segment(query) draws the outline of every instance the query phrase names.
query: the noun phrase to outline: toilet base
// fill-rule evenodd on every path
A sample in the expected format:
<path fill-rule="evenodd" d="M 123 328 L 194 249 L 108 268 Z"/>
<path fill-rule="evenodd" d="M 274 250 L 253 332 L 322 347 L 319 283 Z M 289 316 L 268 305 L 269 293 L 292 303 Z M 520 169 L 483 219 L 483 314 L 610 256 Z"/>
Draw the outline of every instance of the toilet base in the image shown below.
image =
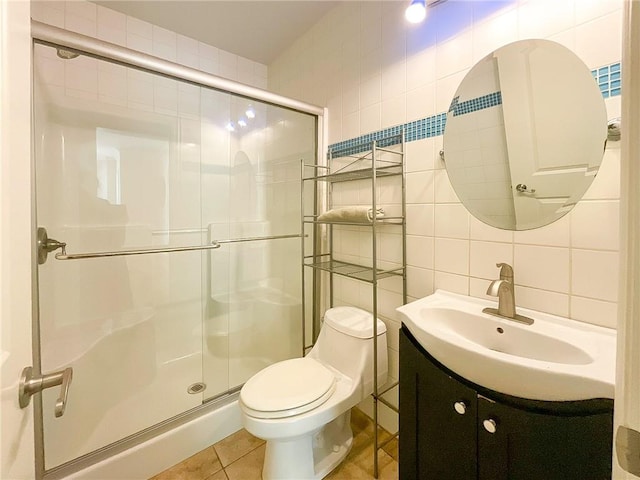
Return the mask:
<path fill-rule="evenodd" d="M 307 435 L 283 440 L 268 440 L 266 446 L 265 457 L 262 475 L 263 480 L 318 480 L 323 478 L 339 465 L 349 452 L 353 441 L 353 436 L 350 424 L 350 409 L 320 429 Z"/>

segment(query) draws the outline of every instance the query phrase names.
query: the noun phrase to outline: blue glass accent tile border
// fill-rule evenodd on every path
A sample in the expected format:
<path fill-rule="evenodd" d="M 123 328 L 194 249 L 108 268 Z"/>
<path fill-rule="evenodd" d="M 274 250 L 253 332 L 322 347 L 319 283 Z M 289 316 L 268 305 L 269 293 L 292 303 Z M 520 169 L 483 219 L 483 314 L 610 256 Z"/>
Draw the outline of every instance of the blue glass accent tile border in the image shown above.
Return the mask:
<path fill-rule="evenodd" d="M 442 135 L 445 127 L 447 113 L 445 112 L 428 117 L 357 137 L 330 145 L 327 157 L 335 157 L 353 155 L 364 152 L 370 149 L 372 140 L 376 140 L 379 147 L 386 147 L 401 143 L 402 139 L 401 134 L 404 128 L 405 142 L 409 142 Z M 598 84 L 604 98 L 616 96 L 621 94 L 621 63 L 618 62 L 591 70 L 592 75 Z M 490 94 L 463 102 L 459 102 L 459 97 L 455 97 L 452 101 L 448 112 L 453 111 L 455 116 L 495 106 L 502 104 L 501 92 L 497 91 Z"/>
<path fill-rule="evenodd" d="M 459 96 L 455 96 L 452 100 L 452 101 L 448 110 L 448 112 L 454 111 L 459 101 Z"/>
<path fill-rule="evenodd" d="M 459 97 L 455 97 L 450 107 L 449 112 L 453 111 L 453 116 L 463 115 L 488 108 L 494 107 L 502 104 L 501 90 L 469 100 L 458 102 Z"/>
<path fill-rule="evenodd" d="M 363 152 L 370 149 L 372 140 L 376 140 L 378 147 L 385 147 L 395 145 L 401 143 L 402 125 L 392 127 L 368 134 L 334 144 L 328 147 L 329 153 L 332 157 L 346 156 Z"/>
<path fill-rule="evenodd" d="M 596 81 L 603 96 L 605 98 L 616 96 L 621 94 L 621 62 L 616 63 L 600 67 L 591 71 L 593 77 Z"/>
<path fill-rule="evenodd" d="M 446 113 L 441 113 L 429 117 L 404 124 L 405 132 L 405 141 L 412 141 L 443 135 L 446 122 Z"/>
<path fill-rule="evenodd" d="M 408 142 L 441 135 L 443 134 L 446 121 L 446 112 L 392 127 L 344 141 L 333 144 L 328 147 L 329 152 L 327 156 L 338 157 L 357 154 L 371 149 L 371 141 L 376 140 L 378 147 L 386 147 L 398 144 L 402 142 L 402 131 L 404 130 L 405 141 Z"/>

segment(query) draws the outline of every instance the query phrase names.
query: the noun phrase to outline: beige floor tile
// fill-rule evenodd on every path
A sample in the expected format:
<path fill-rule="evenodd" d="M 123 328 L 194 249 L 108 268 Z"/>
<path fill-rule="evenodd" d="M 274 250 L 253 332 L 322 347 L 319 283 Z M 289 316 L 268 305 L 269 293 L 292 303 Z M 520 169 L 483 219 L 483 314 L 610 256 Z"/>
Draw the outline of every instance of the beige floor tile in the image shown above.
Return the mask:
<path fill-rule="evenodd" d="M 352 448 L 345 460 L 326 478 L 335 480 L 350 479 L 358 480 L 363 479 L 373 479 L 373 453 L 374 449 L 371 437 L 363 431 L 354 436 Z M 394 472 L 392 464 L 396 462 L 385 451 L 380 451 L 378 454 L 380 474 L 388 471 L 385 480 L 394 478 L 393 476 Z"/>
<path fill-rule="evenodd" d="M 357 465 L 353 463 L 349 462 L 345 462 L 340 465 L 324 479 L 329 480 L 370 480 L 374 478 L 367 472 Z"/>
<path fill-rule="evenodd" d="M 228 480 L 228 478 L 224 470 L 220 470 L 220 471 L 209 477 L 205 480 Z"/>
<path fill-rule="evenodd" d="M 217 453 L 221 463 L 225 467 L 241 457 L 252 451 L 266 442 L 253 436 L 242 428 L 241 430 L 227 437 L 214 445 L 215 450 Z"/>
<path fill-rule="evenodd" d="M 363 470 L 367 472 L 373 477 L 373 462 L 374 448 L 373 444 L 370 440 L 366 445 L 362 447 L 361 451 L 352 457 L 350 461 L 359 466 Z M 380 470 L 389 464 L 394 461 L 387 453 L 382 450 L 378 451 L 378 467 Z"/>
<path fill-rule="evenodd" d="M 261 480 L 262 476 L 262 469 L 264 461 L 265 445 L 262 445 L 234 462 L 225 468 L 225 471 L 229 480 Z"/>
<path fill-rule="evenodd" d="M 222 466 L 213 447 L 209 447 L 178 464 L 153 477 L 152 480 L 203 480 L 207 479 L 216 473 L 222 470 Z"/>
<path fill-rule="evenodd" d="M 366 431 L 373 432 L 373 421 L 365 414 L 361 410 L 357 408 L 353 408 L 351 411 L 351 425 L 353 432 L 354 436 L 361 432 Z"/>
<path fill-rule="evenodd" d="M 383 447 L 383 450 L 397 462 L 398 460 L 398 438 L 396 437 Z"/>
<path fill-rule="evenodd" d="M 392 437 L 392 434 L 380 427 L 378 429 L 378 442 L 379 444 L 388 440 Z"/>
<path fill-rule="evenodd" d="M 362 462 L 355 462 L 346 460 L 327 476 L 325 480 L 374 480 L 373 471 L 373 457 L 370 456 L 368 463 Z M 379 466 L 379 480 L 398 480 L 398 463 L 391 459 L 386 460 L 382 457 Z"/>
<path fill-rule="evenodd" d="M 241 430 L 156 476 L 151 480 L 261 480 L 261 476 L 265 451 L 265 442 L 254 437 L 245 430 Z M 373 480 L 373 421 L 358 409 L 352 409 L 351 423 L 354 435 L 352 448 L 344 461 L 326 478 L 336 480 Z M 380 480 L 398 480 L 397 445 L 398 440 L 394 439 L 378 452 Z M 389 432 L 379 429 L 379 442 L 389 437 Z"/>
<path fill-rule="evenodd" d="M 364 432 L 360 432 L 358 435 L 354 435 L 351 449 L 345 460 L 346 461 L 354 462 L 361 458 L 365 458 L 369 451 L 373 452 L 373 445 L 371 437 Z"/>
<path fill-rule="evenodd" d="M 379 480 L 399 480 L 399 468 L 398 470 L 399 465 L 397 460 L 393 460 L 384 466 L 380 467 L 379 474 Z"/>
<path fill-rule="evenodd" d="M 373 438 L 373 420 L 357 408 L 353 408 L 351 415 L 351 425 L 354 436 L 362 432 Z M 378 426 L 378 439 L 379 443 L 389 438 L 391 434 L 382 428 Z"/>

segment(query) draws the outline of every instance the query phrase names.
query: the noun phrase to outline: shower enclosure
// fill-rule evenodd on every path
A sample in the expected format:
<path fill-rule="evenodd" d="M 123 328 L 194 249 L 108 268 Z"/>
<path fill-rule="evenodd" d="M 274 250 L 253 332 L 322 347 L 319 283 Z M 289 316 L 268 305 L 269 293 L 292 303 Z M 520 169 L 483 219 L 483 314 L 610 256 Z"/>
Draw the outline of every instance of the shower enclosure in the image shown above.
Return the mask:
<path fill-rule="evenodd" d="M 233 395 L 250 376 L 274 362 L 304 354 L 302 242 L 306 241 L 301 225 L 301 162 L 315 165 L 318 148 L 318 115 L 244 92 L 235 94 L 181 76 L 167 61 L 160 73 L 153 72 L 148 57 L 133 67 L 121 59 L 134 53 L 121 49 L 115 62 L 94 51 L 88 54 L 47 42 L 34 44 L 34 142 L 37 227 L 45 228 L 49 238 L 67 245 L 50 253 L 37 269 L 39 312 L 39 370 L 44 373 L 74 368 L 64 416 L 56 418 L 53 411 L 60 387 L 43 390 L 42 405 L 44 468 L 48 472 L 176 417 Z"/>

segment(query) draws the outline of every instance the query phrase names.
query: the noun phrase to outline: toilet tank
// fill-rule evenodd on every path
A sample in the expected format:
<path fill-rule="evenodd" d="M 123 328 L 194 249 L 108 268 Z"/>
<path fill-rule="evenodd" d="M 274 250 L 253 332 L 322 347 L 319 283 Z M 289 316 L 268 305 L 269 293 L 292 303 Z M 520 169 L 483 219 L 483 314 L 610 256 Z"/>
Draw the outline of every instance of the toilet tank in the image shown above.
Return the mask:
<path fill-rule="evenodd" d="M 353 379 L 360 379 L 364 394 L 370 394 L 373 388 L 373 318 L 372 314 L 356 307 L 344 306 L 331 308 L 325 312 L 324 321 L 317 341 L 309 356 L 316 358 L 323 363 L 328 364 L 345 375 Z M 377 318 L 378 384 L 382 385 L 386 381 L 388 368 L 386 330 L 386 324 Z"/>

